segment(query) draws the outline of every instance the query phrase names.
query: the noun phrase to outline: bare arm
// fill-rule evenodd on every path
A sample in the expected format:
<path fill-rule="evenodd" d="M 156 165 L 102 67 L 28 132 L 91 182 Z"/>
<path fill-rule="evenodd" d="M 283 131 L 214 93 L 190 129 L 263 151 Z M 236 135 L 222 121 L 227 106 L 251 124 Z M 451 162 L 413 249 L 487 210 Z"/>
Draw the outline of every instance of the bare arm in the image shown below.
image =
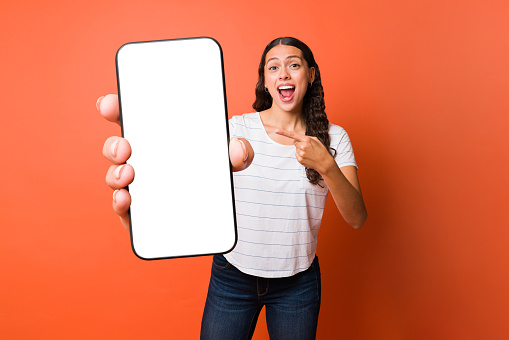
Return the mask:
<path fill-rule="evenodd" d="M 357 229 L 363 226 L 367 218 L 367 213 L 363 199 L 357 174 L 357 169 L 353 166 L 339 167 L 331 156 L 332 161 L 329 167 L 321 172 L 319 171 L 326 183 L 329 189 L 338 209 L 345 220 L 348 224 Z"/>

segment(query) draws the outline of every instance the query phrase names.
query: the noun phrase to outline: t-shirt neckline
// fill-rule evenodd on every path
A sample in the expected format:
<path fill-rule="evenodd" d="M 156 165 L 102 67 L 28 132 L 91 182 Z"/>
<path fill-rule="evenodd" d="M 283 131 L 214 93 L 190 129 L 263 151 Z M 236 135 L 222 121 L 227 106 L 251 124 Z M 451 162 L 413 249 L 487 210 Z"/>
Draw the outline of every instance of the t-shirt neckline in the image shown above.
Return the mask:
<path fill-rule="evenodd" d="M 259 112 L 256 112 L 257 123 L 263 130 L 263 135 L 266 140 L 272 144 L 282 147 L 289 148 L 294 147 L 294 145 L 293 144 L 289 145 L 282 144 L 275 141 L 269 136 L 264 126 Z"/>

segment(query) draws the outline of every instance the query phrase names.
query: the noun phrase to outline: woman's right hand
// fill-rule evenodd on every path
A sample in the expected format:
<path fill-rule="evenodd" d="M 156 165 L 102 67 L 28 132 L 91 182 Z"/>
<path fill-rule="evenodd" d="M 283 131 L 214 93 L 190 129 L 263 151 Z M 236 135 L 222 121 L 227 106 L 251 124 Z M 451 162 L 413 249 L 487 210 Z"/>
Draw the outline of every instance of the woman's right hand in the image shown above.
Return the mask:
<path fill-rule="evenodd" d="M 108 170 L 106 176 L 106 183 L 114 190 L 113 195 L 113 209 L 119 216 L 124 227 L 129 231 L 129 215 L 128 213 L 131 202 L 131 197 L 125 187 L 132 183 L 134 179 L 134 170 L 132 166 L 125 163 L 131 155 L 131 147 L 128 141 L 122 137 L 112 136 L 107 139 L 103 147 L 103 154 L 112 164 Z M 254 157 L 254 152 L 249 142 L 242 138 L 231 138 L 229 145 L 229 153 L 233 171 L 240 171 L 246 169 L 251 163 Z M 97 108 L 105 119 L 120 125 L 120 118 L 119 111 L 118 96 L 113 94 L 109 94 L 98 99 L 96 103 Z"/>
<path fill-rule="evenodd" d="M 134 181 L 134 170 L 131 165 L 125 164 L 131 155 L 131 148 L 129 143 L 126 139 L 116 136 L 112 136 L 107 139 L 103 147 L 103 154 L 109 161 L 113 163 L 108 170 L 106 176 L 106 183 L 114 190 L 113 195 L 113 209 L 119 216 L 124 227 L 129 231 L 129 217 L 128 212 L 131 202 L 131 197 L 129 193 L 125 188 Z M 118 99 L 118 95 L 109 94 L 98 99 L 96 105 L 102 116 L 106 119 L 120 125 L 120 121 Z"/>

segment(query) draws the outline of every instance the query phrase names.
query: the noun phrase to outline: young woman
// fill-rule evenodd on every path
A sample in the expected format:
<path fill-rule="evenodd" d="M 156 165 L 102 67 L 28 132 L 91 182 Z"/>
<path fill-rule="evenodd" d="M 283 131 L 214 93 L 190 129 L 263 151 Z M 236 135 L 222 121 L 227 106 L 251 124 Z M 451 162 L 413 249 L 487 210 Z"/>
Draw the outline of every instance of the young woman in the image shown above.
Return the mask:
<path fill-rule="evenodd" d="M 262 54 L 253 113 L 233 117 L 230 121 L 230 157 L 235 173 L 234 178 L 238 231 L 238 242 L 234 250 L 227 254 L 214 256 L 210 283 L 202 321 L 201 339 L 251 339 L 260 310 L 265 305 L 268 329 L 271 339 L 315 339 L 321 296 L 320 270 L 316 254 L 317 236 L 327 195 L 329 190 L 345 222 L 358 229 L 365 223 L 367 215 L 360 189 L 353 152 L 348 135 L 341 127 L 329 123 L 326 115 L 319 69 L 308 46 L 294 38 L 286 37 L 276 39 L 269 43 Z M 106 181 L 114 190 L 113 207 L 127 228 L 128 223 L 127 212 L 130 202 L 129 193 L 122 188 L 132 182 L 134 173 L 132 168 L 124 163 L 131 154 L 127 140 L 113 136 L 106 142 L 102 153 L 115 164 L 108 171 Z M 118 101 L 114 95 L 98 99 L 98 107 L 107 120 L 118 121 Z"/>

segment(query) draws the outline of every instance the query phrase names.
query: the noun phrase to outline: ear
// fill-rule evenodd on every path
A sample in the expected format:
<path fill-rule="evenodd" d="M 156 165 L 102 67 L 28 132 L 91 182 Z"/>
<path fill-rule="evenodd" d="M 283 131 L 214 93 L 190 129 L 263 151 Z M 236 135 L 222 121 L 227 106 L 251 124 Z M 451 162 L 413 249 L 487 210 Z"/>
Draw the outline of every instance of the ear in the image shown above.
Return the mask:
<path fill-rule="evenodd" d="M 312 66 L 309 70 L 310 81 L 308 82 L 312 82 L 310 83 L 314 82 L 315 78 L 315 68 L 313 67 Z"/>

